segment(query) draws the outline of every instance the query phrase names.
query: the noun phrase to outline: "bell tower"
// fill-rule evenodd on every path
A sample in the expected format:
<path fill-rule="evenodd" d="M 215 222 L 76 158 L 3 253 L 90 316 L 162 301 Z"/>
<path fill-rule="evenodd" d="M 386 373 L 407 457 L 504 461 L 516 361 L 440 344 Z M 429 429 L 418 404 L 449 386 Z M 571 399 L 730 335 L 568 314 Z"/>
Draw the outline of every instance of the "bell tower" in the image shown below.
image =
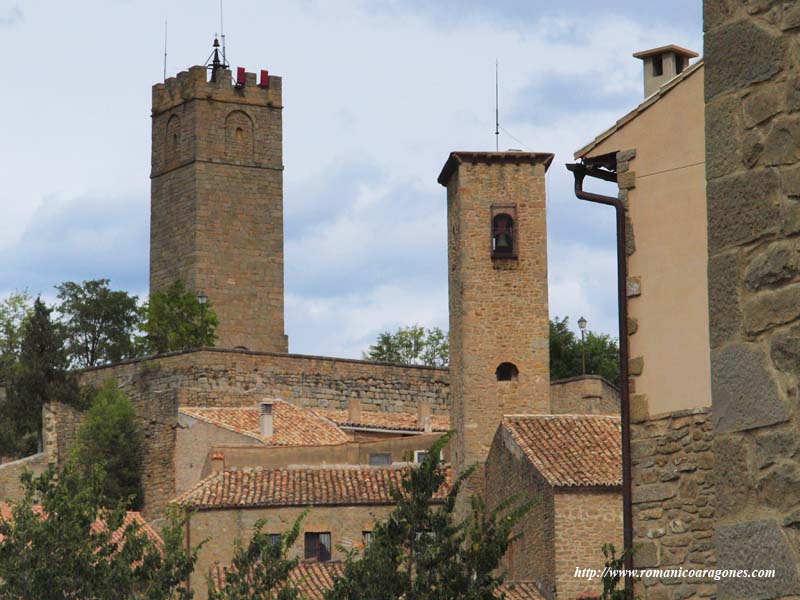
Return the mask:
<path fill-rule="evenodd" d="M 437 181 L 447 188 L 447 201 L 452 419 L 456 433 L 452 449 L 453 463 L 457 473 L 476 463 L 480 466 L 464 487 L 468 494 L 483 490 L 482 466 L 486 459 L 496 430 L 504 415 L 549 412 L 549 327 L 547 273 L 545 174 L 554 154 L 518 152 L 452 152 Z"/>
<path fill-rule="evenodd" d="M 283 225 L 281 79 L 261 70 L 260 78 L 239 68 L 235 82 L 227 65 L 216 59 L 210 67 L 196 66 L 152 87 L 152 110 L 150 290 L 160 290 L 181 279 L 189 289 L 206 292 L 219 319 L 217 346 L 230 348 L 241 347 L 259 351 L 288 352 L 288 342 L 284 329 Z"/>

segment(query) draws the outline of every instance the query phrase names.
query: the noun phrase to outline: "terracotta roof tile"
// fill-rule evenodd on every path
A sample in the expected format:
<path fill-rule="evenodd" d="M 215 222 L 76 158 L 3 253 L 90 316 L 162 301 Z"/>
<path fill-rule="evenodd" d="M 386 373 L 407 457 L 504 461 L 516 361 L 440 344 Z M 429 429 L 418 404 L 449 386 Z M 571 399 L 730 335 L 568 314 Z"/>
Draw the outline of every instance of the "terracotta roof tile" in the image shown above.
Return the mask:
<path fill-rule="evenodd" d="M 289 573 L 289 580 L 301 593 L 306 600 L 323 600 L 325 591 L 333 585 L 334 577 L 342 574 L 344 569 L 343 563 L 338 561 L 322 562 L 302 562 Z M 216 563 L 210 567 L 209 574 L 218 590 L 224 582 L 229 566 Z"/>
<path fill-rule="evenodd" d="M 133 523 L 139 524 L 139 531 L 149 538 L 159 548 L 163 548 L 163 540 L 157 531 L 151 527 L 140 513 L 135 511 L 128 511 L 124 519 L 122 526 L 112 533 L 111 542 L 118 544 L 123 540 L 124 530 Z M 7 521 L 13 519 L 12 506 L 4 502 L 0 502 L 0 519 Z M 98 533 L 106 530 L 106 525 L 105 521 L 99 520 L 91 525 L 90 529 L 91 533 Z M 38 514 L 43 514 L 41 505 L 33 505 L 33 511 Z"/>
<path fill-rule="evenodd" d="M 179 407 L 179 413 L 258 440 L 270 446 L 336 445 L 347 442 L 350 438 L 333 423 L 311 411 L 280 400 L 274 400 L 273 409 L 273 436 L 267 437 L 260 436 L 260 410 L 258 406 L 238 408 L 202 407 Z"/>
<path fill-rule="evenodd" d="M 424 426 L 418 424 L 416 413 L 402 412 L 368 411 L 362 411 L 358 422 L 350 421 L 347 410 L 331 409 L 317 409 L 316 413 L 329 419 L 342 427 L 384 429 L 402 431 L 424 431 Z M 450 428 L 450 415 L 431 415 L 431 424 L 433 432 L 447 432 Z"/>
<path fill-rule="evenodd" d="M 332 587 L 334 578 L 343 574 L 345 565 L 339 561 L 319 562 L 302 562 L 290 572 L 289 579 L 307 600 L 323 600 L 326 590 Z M 545 600 L 532 582 L 510 582 L 502 585 L 499 591 L 506 593 L 506 600 Z M 224 582 L 229 566 L 216 563 L 210 567 L 209 575 L 218 590 Z"/>
<path fill-rule="evenodd" d="M 319 505 L 392 504 L 390 489 L 399 487 L 407 466 L 377 467 L 360 465 L 298 467 L 266 470 L 260 467 L 228 470 L 213 474 L 176 498 L 173 502 L 202 510 L 213 509 Z"/>
<path fill-rule="evenodd" d="M 621 456 L 621 427 L 619 417 L 598 415 L 521 415 L 504 417 L 502 424 L 538 471 L 554 486 L 621 486 L 622 461 Z"/>

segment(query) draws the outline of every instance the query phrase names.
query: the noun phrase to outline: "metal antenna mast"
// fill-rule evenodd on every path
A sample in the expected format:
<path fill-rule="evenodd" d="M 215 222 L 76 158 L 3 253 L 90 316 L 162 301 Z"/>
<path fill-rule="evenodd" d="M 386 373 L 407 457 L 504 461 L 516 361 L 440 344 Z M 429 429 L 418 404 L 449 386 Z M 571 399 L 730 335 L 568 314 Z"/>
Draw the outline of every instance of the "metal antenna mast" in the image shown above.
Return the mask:
<path fill-rule="evenodd" d="M 495 131 L 496 141 L 496 151 L 500 152 L 499 151 L 499 60 L 496 59 L 496 67 L 495 90 L 495 107 L 496 127 Z"/>
<path fill-rule="evenodd" d="M 167 28 L 168 24 L 167 20 L 165 20 L 164 53 L 163 77 L 164 81 L 166 80 L 167 66 Z"/>
<path fill-rule="evenodd" d="M 223 0 L 220 0 L 220 35 L 222 42 L 222 58 L 223 64 L 226 68 L 228 65 L 226 58 L 226 41 L 224 31 L 224 27 Z"/>

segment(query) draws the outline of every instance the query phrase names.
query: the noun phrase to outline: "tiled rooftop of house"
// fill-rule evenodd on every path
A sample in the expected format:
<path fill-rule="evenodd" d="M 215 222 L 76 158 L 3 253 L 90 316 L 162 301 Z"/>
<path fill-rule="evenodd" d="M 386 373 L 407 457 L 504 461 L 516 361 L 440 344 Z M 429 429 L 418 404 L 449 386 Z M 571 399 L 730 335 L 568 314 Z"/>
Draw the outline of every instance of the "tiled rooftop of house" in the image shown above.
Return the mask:
<path fill-rule="evenodd" d="M 391 489 L 399 487 L 407 466 L 377 467 L 362 465 L 316 466 L 277 469 L 249 468 L 225 470 L 211 475 L 176 498 L 173 502 L 203 510 L 231 508 L 245 508 L 320 505 L 355 505 L 392 504 Z"/>
<path fill-rule="evenodd" d="M 317 414 L 325 417 L 342 427 L 353 428 L 376 429 L 398 431 L 410 431 L 419 432 L 424 431 L 424 423 L 419 423 L 417 413 L 403 412 L 369 411 L 362 410 L 357 420 L 351 420 L 347 410 L 327 409 L 317 409 Z M 450 428 L 450 415 L 430 415 L 431 430 L 435 432 L 447 432 Z"/>
<path fill-rule="evenodd" d="M 121 527 L 114 531 L 111 537 L 111 541 L 118 544 L 123 540 L 124 532 L 129 526 L 135 523 L 139 527 L 139 531 L 146 536 L 160 548 L 163 547 L 163 540 L 157 531 L 151 527 L 140 513 L 135 511 L 128 511 Z M 4 502 L 0 502 L 0 519 L 8 521 L 12 519 L 13 513 L 11 505 Z M 97 533 L 106 529 L 106 522 L 98 520 L 91 526 L 90 531 L 93 533 Z M 40 505 L 34 505 L 33 509 L 36 514 L 44 514 Z"/>
<path fill-rule="evenodd" d="M 343 563 L 339 561 L 321 562 L 302 562 L 289 573 L 289 580 L 301 593 L 308 600 L 323 600 L 326 590 L 332 587 L 334 578 L 342 575 L 344 568 Z M 505 593 L 506 600 L 544 600 L 532 582 L 514 582 L 504 584 L 499 591 Z M 211 566 L 209 575 L 218 590 L 224 582 L 227 571 L 231 567 L 215 564 Z"/>
<path fill-rule="evenodd" d="M 178 411 L 182 414 L 258 440 L 269 446 L 333 445 L 345 443 L 350 439 L 348 435 L 337 427 L 335 423 L 317 415 L 312 411 L 302 408 L 281 400 L 273 400 L 273 436 L 263 437 L 260 432 L 260 410 L 258 406 L 238 408 L 200 407 L 180 407 Z"/>
<path fill-rule="evenodd" d="M 502 424 L 538 471 L 553 486 L 617 486 L 622 484 L 621 426 L 619 417 L 595 415 L 512 415 L 504 417 Z"/>

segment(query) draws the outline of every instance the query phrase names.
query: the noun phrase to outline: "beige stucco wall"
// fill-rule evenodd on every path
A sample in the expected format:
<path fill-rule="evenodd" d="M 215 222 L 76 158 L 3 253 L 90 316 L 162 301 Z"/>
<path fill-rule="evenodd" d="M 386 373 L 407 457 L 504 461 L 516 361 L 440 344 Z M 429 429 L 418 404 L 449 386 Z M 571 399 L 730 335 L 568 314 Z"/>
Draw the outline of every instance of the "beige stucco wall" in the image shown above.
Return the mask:
<path fill-rule="evenodd" d="M 703 70 L 702 66 L 592 150 L 589 157 L 635 148 L 636 156 L 629 164 L 630 172 L 620 174 L 620 186 L 625 178 L 635 186 L 628 191 L 629 211 L 635 239 L 635 251 L 628 259 L 628 278 L 640 278 L 642 294 L 629 297 L 629 316 L 637 321 L 637 332 L 630 337 L 630 357 L 643 357 L 642 373 L 635 377 L 635 394 L 645 394 L 650 414 L 710 405 L 710 378 L 708 324 L 706 202 L 705 192 Z"/>
<path fill-rule="evenodd" d="M 194 544 L 207 540 L 199 552 L 195 569 L 190 579 L 197 600 L 205 600 L 207 596 L 206 574 L 213 563 L 230 564 L 233 553 L 234 541 L 238 538 L 247 544 L 252 534 L 254 524 L 260 519 L 267 518 L 267 523 L 263 530 L 266 533 L 282 533 L 290 529 L 294 522 L 303 513 L 304 507 L 282 507 L 278 508 L 263 508 L 199 511 L 192 516 L 188 527 L 189 543 Z M 302 524 L 301 531 L 293 548 L 292 555 L 304 557 L 304 532 L 331 532 L 332 560 L 342 560 L 346 557 L 337 546 L 347 547 L 362 542 L 362 531 L 372 531 L 375 521 L 386 519 L 393 509 L 393 505 L 363 505 L 359 506 L 318 506 L 312 508 Z"/>

